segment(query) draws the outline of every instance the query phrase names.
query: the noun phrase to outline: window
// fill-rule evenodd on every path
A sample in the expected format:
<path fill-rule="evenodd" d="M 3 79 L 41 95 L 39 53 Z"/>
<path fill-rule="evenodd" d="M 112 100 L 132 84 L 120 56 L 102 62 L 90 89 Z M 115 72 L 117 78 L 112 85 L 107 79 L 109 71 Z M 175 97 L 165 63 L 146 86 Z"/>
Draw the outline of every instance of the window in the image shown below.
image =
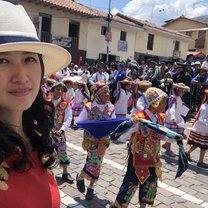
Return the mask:
<path fill-rule="evenodd" d="M 190 37 L 192 37 L 192 31 L 187 31 L 185 34 Z"/>
<path fill-rule="evenodd" d="M 175 50 L 179 51 L 180 49 L 180 42 L 179 41 L 175 41 L 175 45 L 174 50 Z"/>
<path fill-rule="evenodd" d="M 103 26 L 101 28 L 101 35 L 105 35 L 107 30 L 107 27 Z"/>
<path fill-rule="evenodd" d="M 205 38 L 206 34 L 206 31 L 202 30 L 198 32 L 198 38 Z"/>
<path fill-rule="evenodd" d="M 77 22 L 70 22 L 69 25 L 68 37 L 74 37 L 78 38 L 79 36 L 79 23 Z"/>
<path fill-rule="evenodd" d="M 126 41 L 126 32 L 122 31 L 121 30 L 120 37 L 121 42 L 122 41 Z"/>
<path fill-rule="evenodd" d="M 147 46 L 147 50 L 153 50 L 154 39 L 154 35 L 152 34 L 148 34 L 148 39 Z"/>

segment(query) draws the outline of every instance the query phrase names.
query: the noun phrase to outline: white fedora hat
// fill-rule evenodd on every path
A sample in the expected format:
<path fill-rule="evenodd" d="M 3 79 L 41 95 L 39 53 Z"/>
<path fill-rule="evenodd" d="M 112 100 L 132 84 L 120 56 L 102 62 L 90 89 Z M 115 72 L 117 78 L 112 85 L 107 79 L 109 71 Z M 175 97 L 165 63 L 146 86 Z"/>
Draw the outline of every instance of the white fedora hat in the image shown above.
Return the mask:
<path fill-rule="evenodd" d="M 65 68 L 69 64 L 71 60 L 71 56 L 69 52 L 63 48 L 53 44 L 48 43 L 40 42 L 37 36 L 36 30 L 33 23 L 23 7 L 20 5 L 15 5 L 11 3 L 0 0 L 0 52 L 21 51 L 37 53 L 42 55 L 42 57 L 45 69 L 45 74 L 50 74 L 58 70 Z"/>

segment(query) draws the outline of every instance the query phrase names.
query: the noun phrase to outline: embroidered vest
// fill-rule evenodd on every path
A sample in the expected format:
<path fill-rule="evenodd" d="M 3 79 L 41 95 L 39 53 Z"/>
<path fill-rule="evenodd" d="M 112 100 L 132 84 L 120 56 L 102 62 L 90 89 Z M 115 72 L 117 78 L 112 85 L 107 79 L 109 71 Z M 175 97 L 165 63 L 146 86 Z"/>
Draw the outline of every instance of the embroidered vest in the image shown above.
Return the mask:
<path fill-rule="evenodd" d="M 103 110 L 102 110 L 97 106 L 92 107 L 92 102 L 89 102 L 85 104 L 85 107 L 88 113 L 88 120 L 102 120 L 111 118 L 112 115 L 115 110 L 115 108 L 113 104 L 109 103 L 107 103 L 107 104 Z"/>
<path fill-rule="evenodd" d="M 131 137 L 130 143 L 130 147 L 133 146 L 133 165 L 135 169 L 135 172 L 140 182 L 143 184 L 150 175 L 149 168 L 151 167 L 155 167 L 156 172 L 157 176 L 161 179 L 161 164 L 159 155 L 160 149 L 160 134 L 158 134 L 154 131 L 149 129 L 142 125 L 139 125 L 139 127 L 138 131 L 133 133 Z M 151 119 L 147 115 L 144 111 L 140 111 L 133 115 L 139 118 L 143 118 L 149 120 Z M 163 115 L 161 115 L 159 119 L 161 120 L 157 123 L 161 124 Z"/>
<path fill-rule="evenodd" d="M 65 100 L 63 98 L 55 108 L 56 119 L 55 120 L 55 129 L 60 129 L 64 121 L 65 115 L 65 110 L 70 103 L 68 100 Z"/>

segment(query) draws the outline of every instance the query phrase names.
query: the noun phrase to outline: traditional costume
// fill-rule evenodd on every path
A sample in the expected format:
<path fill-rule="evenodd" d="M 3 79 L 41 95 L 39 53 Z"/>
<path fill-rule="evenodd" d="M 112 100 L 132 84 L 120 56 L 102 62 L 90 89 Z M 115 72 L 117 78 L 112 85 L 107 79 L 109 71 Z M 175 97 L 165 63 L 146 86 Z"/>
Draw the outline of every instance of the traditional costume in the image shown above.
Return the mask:
<path fill-rule="evenodd" d="M 75 94 L 74 101 L 73 99 L 71 106 L 72 104 L 72 113 L 74 117 L 80 116 L 79 115 L 81 112 L 85 103 L 90 100 L 90 95 L 89 91 L 85 82 L 81 81 L 77 81 L 76 83 L 78 86 L 79 87 L 75 90 Z"/>
<path fill-rule="evenodd" d="M 184 95 L 184 93 L 189 91 L 190 89 L 189 87 L 182 83 L 173 84 L 173 89 L 172 91 L 173 93 L 169 99 L 168 106 L 168 108 L 166 112 L 167 117 L 165 121 L 165 126 L 171 130 L 179 134 L 184 134 L 185 123 L 183 117 L 184 117 L 188 114 L 189 108 L 188 108 L 184 105 L 182 101 L 181 96 L 179 96 L 180 91 L 182 91 Z M 171 157 L 175 157 L 176 155 L 171 149 L 171 143 L 166 142 L 166 143 L 161 146 L 165 149 L 167 149 L 166 150 L 165 154 Z"/>
<path fill-rule="evenodd" d="M 62 166 L 64 171 L 62 177 L 63 180 L 69 183 L 73 183 L 73 180 L 71 176 L 67 171 L 67 167 L 69 166 L 70 162 L 67 152 L 66 138 L 65 131 L 70 127 L 72 119 L 72 112 L 70 104 L 70 101 L 64 99 L 63 96 L 63 92 L 66 92 L 67 89 L 63 83 L 56 83 L 51 87 L 52 98 L 51 100 L 55 107 L 55 124 L 53 129 L 51 133 L 53 140 L 54 138 L 55 145 L 58 155 L 60 166 Z M 61 91 L 62 89 L 62 94 L 58 99 L 54 97 L 54 92 L 56 88 L 60 88 Z"/>
<path fill-rule="evenodd" d="M 147 102 L 147 108 L 134 114 L 131 122 L 127 122 L 126 124 L 121 124 L 115 132 L 111 136 L 112 139 L 118 139 L 119 136 L 127 139 L 130 137 L 129 153 L 129 157 L 128 162 L 127 171 L 120 189 L 115 202 L 111 207 L 116 208 L 128 207 L 129 204 L 139 185 L 139 202 L 143 204 L 148 204 L 153 205 L 157 190 L 157 180 L 162 178 L 160 156 L 159 157 L 160 149 L 160 140 L 166 138 L 159 133 L 148 128 L 140 122 L 135 123 L 141 119 L 145 119 L 150 121 L 155 124 L 157 123 L 162 124 L 166 114 L 157 113 L 157 109 L 160 105 L 161 101 L 167 96 L 163 91 L 157 88 L 151 87 L 145 92 L 145 98 Z M 127 129 L 131 129 L 130 130 L 126 132 Z"/>
<path fill-rule="evenodd" d="M 102 138 L 97 138 L 93 136 L 90 132 L 85 130 L 84 133 L 84 139 L 82 145 L 83 149 L 87 151 L 87 157 L 86 162 L 79 177 L 77 175 L 77 187 L 80 192 L 85 192 L 84 177 L 88 180 L 93 184 L 97 181 L 100 175 L 101 167 L 103 158 L 106 150 L 109 146 L 110 142 L 110 137 L 106 136 Z M 104 120 L 108 119 L 115 118 L 115 109 L 114 105 L 109 102 L 103 102 L 101 96 L 103 94 L 110 97 L 109 93 L 109 89 L 107 85 L 102 82 L 98 82 L 94 87 L 94 92 L 93 90 L 94 97 L 94 101 L 86 103 L 82 111 L 77 120 L 77 122 L 89 120 Z M 93 185 L 90 186 L 92 187 L 88 187 L 86 198 L 88 200 L 93 199 Z"/>
<path fill-rule="evenodd" d="M 196 116 L 195 122 L 194 123 L 191 129 L 188 141 L 187 143 L 192 146 L 190 148 L 186 153 L 188 160 L 192 161 L 190 157 L 190 153 L 198 147 L 200 148 L 200 155 L 198 163 L 197 161 L 197 166 L 201 168 L 208 169 L 208 165 L 203 162 L 205 154 L 208 149 L 208 104 L 207 102 L 208 90 L 205 90 L 205 95 L 203 101 L 206 99 L 206 102 L 202 104 Z"/>
<path fill-rule="evenodd" d="M 202 105 L 198 113 L 198 118 L 195 120 L 194 124 L 191 129 L 190 134 L 188 141 L 189 146 L 190 145 L 194 145 L 196 147 L 200 147 L 198 148 L 208 150 L 208 104 L 207 102 L 203 104 Z"/>
<path fill-rule="evenodd" d="M 180 134 L 183 134 L 184 132 L 184 127 L 181 127 L 184 123 L 183 115 L 185 117 L 188 112 L 188 108 L 185 106 L 184 105 L 180 96 L 176 96 L 174 92 L 174 89 L 179 90 L 186 92 L 187 92 L 191 89 L 189 87 L 182 83 L 177 83 L 173 84 L 173 94 L 169 99 L 168 104 L 168 108 L 166 112 L 167 117 L 165 121 L 165 126 L 171 130 L 176 132 Z M 174 119 L 176 122 L 175 124 L 173 121 Z"/>
<path fill-rule="evenodd" d="M 147 103 L 145 100 L 144 92 L 150 87 L 152 86 L 152 83 L 148 81 L 144 80 L 143 80 L 139 82 L 138 81 L 137 93 L 135 92 L 133 99 L 133 107 L 131 111 L 131 115 L 132 115 L 137 112 L 142 110 L 146 107 Z"/>
<path fill-rule="evenodd" d="M 115 106 L 115 113 L 117 118 L 125 118 L 127 114 L 129 100 L 132 95 L 132 92 L 131 94 L 130 89 L 126 89 L 126 85 L 130 85 L 131 87 L 132 81 L 128 80 L 129 79 L 125 79 L 119 82 L 120 86 L 119 86 L 117 98 L 114 104 Z"/>

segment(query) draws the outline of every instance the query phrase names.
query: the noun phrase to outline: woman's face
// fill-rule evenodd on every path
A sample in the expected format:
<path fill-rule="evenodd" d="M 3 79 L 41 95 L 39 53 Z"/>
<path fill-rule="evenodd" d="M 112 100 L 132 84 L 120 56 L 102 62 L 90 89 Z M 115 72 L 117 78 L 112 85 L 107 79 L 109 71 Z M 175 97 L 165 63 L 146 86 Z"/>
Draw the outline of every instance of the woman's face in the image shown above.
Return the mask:
<path fill-rule="evenodd" d="M 58 87 L 55 87 L 53 94 L 54 99 L 56 99 L 56 100 L 60 98 L 61 96 L 62 98 L 63 92 L 63 88 L 60 86 L 56 86 Z"/>
<path fill-rule="evenodd" d="M 31 106 L 35 99 L 37 95 L 40 88 L 41 76 L 41 67 L 39 58 L 38 54 L 33 53 L 29 52 L 23 52 L 19 51 L 17 52 L 8 52 L 0 53 L 0 98 L 1 96 L 0 103 L 0 110 L 17 111 L 22 111 L 26 110 Z"/>

